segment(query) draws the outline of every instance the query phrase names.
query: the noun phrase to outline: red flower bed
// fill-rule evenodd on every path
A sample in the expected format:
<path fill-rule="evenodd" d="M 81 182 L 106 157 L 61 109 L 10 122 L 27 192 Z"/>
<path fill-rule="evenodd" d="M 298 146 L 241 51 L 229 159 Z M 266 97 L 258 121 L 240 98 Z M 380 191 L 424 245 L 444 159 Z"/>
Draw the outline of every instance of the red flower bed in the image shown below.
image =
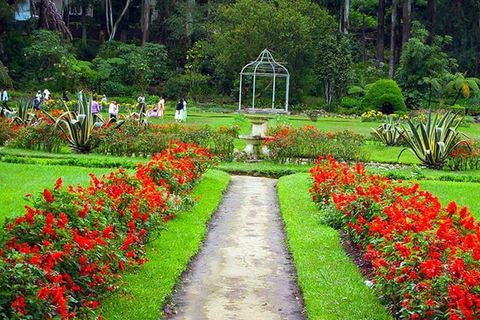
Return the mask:
<path fill-rule="evenodd" d="M 326 221 L 333 226 L 345 228 L 350 237 L 371 261 L 374 268 L 374 288 L 389 306 L 396 319 L 480 319 L 480 227 L 466 207 L 460 208 L 453 202 L 446 207 L 442 206 L 437 198 L 428 192 L 420 191 L 418 184 L 404 183 L 366 174 L 364 167 L 358 164 L 353 168 L 330 157 L 326 160 L 319 160 L 310 172 L 314 182 L 311 191 L 313 200 L 321 205 L 327 214 Z"/>
<path fill-rule="evenodd" d="M 121 272 L 143 264 L 148 261 L 142 249 L 151 235 L 159 230 L 161 225 L 174 217 L 176 212 L 184 205 L 193 201 L 188 198 L 187 192 L 213 162 L 211 154 L 206 150 L 190 144 L 176 143 L 152 159 L 147 165 L 139 165 L 135 175 L 130 175 L 123 168 L 99 178 L 92 174 L 89 187 L 63 187 L 60 178 L 52 189 L 45 189 L 39 197 L 32 200 L 32 206 L 26 206 L 27 212 L 22 216 L 6 222 L 4 235 L 0 247 L 0 317 L 10 319 L 29 317 L 33 319 L 53 319 L 91 318 L 101 299 L 108 293 L 117 289 Z"/>

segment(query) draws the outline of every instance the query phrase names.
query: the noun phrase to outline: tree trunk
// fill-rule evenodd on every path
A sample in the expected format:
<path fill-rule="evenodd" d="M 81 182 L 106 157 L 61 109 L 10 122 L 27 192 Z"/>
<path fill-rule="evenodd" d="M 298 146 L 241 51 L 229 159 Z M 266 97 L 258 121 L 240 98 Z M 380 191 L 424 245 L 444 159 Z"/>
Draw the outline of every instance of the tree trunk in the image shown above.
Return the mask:
<path fill-rule="evenodd" d="M 186 44 L 187 48 L 190 48 L 192 43 L 193 25 L 193 12 L 195 5 L 196 1 L 194 0 L 187 0 L 186 19 L 186 26 L 185 24 L 186 30 L 186 34 L 185 32 L 186 40 Z"/>
<path fill-rule="evenodd" d="M 376 63 L 377 67 L 381 67 L 380 66 L 384 61 L 384 36 L 385 10 L 385 0 L 379 0 L 378 7 L 378 14 L 377 35 L 377 46 Z"/>
<path fill-rule="evenodd" d="M 475 58 L 474 67 L 474 77 L 477 78 L 478 78 L 478 70 L 479 70 L 478 66 L 479 64 L 478 57 Z"/>
<path fill-rule="evenodd" d="M 63 5 L 63 19 L 65 23 L 66 26 L 69 27 L 70 13 L 70 9 L 69 2 L 68 0 L 64 0 Z"/>
<path fill-rule="evenodd" d="M 144 46 L 146 42 L 148 42 L 149 33 L 150 13 L 150 0 L 142 0 L 141 9 L 141 16 L 142 36 L 142 46 Z"/>
<path fill-rule="evenodd" d="M 394 72 L 395 66 L 395 39 L 397 14 L 397 10 L 398 0 L 392 0 L 392 7 L 391 24 L 391 28 L 390 49 L 389 66 L 388 77 L 389 79 L 393 79 Z"/>
<path fill-rule="evenodd" d="M 410 38 L 411 34 L 411 18 L 412 0 L 403 0 L 403 16 L 402 37 L 402 43 L 408 42 Z"/>
<path fill-rule="evenodd" d="M 428 32 L 429 30 L 430 36 L 428 40 L 428 43 L 431 44 L 436 32 L 436 20 L 437 4 L 437 0 L 428 0 L 427 4 L 427 8 L 426 17 L 427 18 L 426 25 Z"/>
<path fill-rule="evenodd" d="M 339 12 L 339 27 L 338 31 L 341 32 L 343 31 L 343 16 L 344 8 L 342 5 Z"/>
<path fill-rule="evenodd" d="M 348 34 L 349 24 L 349 20 L 350 4 L 350 0 L 345 0 L 344 14 L 343 29 L 344 33 Z"/>
<path fill-rule="evenodd" d="M 365 14 L 363 14 L 362 17 L 362 54 L 363 62 L 364 64 L 367 62 L 367 58 L 366 41 L 365 22 Z"/>
<path fill-rule="evenodd" d="M 127 0 L 127 1 L 124 8 L 122 12 L 115 22 L 116 23 L 113 23 L 112 2 L 112 0 L 107 0 L 108 3 L 106 7 L 107 7 L 106 13 L 107 17 L 107 24 L 109 24 L 108 30 L 106 31 L 109 31 L 109 41 L 113 40 L 114 38 L 119 25 L 122 19 L 126 13 L 131 3 L 131 0 Z"/>
<path fill-rule="evenodd" d="M 87 18 L 86 12 L 87 8 L 86 6 L 82 6 L 82 16 L 81 20 L 82 26 L 82 41 L 85 43 L 87 43 L 87 27 L 86 16 Z"/>

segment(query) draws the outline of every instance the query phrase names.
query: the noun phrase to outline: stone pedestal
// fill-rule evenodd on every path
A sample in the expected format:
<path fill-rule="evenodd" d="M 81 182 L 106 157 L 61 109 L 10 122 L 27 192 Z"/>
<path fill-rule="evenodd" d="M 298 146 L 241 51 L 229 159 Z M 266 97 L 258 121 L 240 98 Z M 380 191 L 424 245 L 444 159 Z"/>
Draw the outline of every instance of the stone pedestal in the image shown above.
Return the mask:
<path fill-rule="evenodd" d="M 266 133 L 268 126 L 268 117 L 248 116 L 247 115 L 247 119 L 251 122 L 251 135 L 240 135 L 239 138 L 245 141 L 247 145 L 243 152 L 247 155 L 248 159 L 253 160 L 258 160 L 260 155 L 268 155 L 268 149 L 264 146 L 266 138 Z"/>

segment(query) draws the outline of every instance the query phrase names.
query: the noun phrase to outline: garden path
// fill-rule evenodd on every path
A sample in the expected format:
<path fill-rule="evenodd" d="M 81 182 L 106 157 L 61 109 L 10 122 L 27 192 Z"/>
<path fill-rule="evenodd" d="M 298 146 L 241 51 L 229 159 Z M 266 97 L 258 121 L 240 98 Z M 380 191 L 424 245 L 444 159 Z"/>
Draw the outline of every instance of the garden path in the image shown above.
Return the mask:
<path fill-rule="evenodd" d="M 202 250 L 195 258 L 189 271 L 183 278 L 181 285 L 174 299 L 176 314 L 170 319 L 223 319 L 255 319 L 270 320 L 287 319 L 291 320 L 304 319 L 298 288 L 295 279 L 295 271 L 284 241 L 283 223 L 280 217 L 276 189 L 277 180 L 255 177 L 233 176 L 231 184 L 215 216 L 211 221 L 209 231 Z"/>

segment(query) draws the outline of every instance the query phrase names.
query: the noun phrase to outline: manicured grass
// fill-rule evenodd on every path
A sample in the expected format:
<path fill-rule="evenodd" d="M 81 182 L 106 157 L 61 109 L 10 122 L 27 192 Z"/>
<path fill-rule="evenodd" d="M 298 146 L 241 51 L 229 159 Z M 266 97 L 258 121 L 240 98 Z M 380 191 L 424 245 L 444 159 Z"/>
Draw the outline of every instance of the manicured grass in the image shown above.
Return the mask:
<path fill-rule="evenodd" d="M 415 181 L 419 183 L 421 189 L 429 191 L 440 199 L 442 205 L 447 206 L 451 201 L 455 201 L 459 207 L 463 206 L 467 206 L 472 213 L 474 214 L 476 221 L 480 221 L 480 194 L 478 191 L 480 184 L 479 183 L 465 182 L 439 181 Z"/>
<path fill-rule="evenodd" d="M 289 247 L 292 252 L 298 275 L 298 283 L 303 293 L 307 315 L 310 320 L 320 319 L 324 320 L 351 319 L 392 319 L 374 294 L 372 290 L 367 287 L 358 269 L 345 253 L 339 239 L 338 231 L 319 223 L 319 210 L 312 201 L 307 191 L 310 186 L 308 174 L 297 174 L 280 178 L 278 185 L 278 191 L 281 211 L 285 221 Z"/>
<path fill-rule="evenodd" d="M 147 255 L 150 261 L 139 269 L 137 273 L 126 274 L 123 278 L 125 282 L 124 293 L 120 292 L 112 296 L 102 303 L 100 314 L 107 320 L 119 319 L 140 320 L 159 319 L 162 315 L 162 307 L 169 299 L 174 286 L 179 280 L 182 273 L 186 268 L 189 261 L 198 251 L 206 233 L 206 225 L 222 198 L 222 195 L 230 180 L 230 175 L 220 171 L 212 170 L 207 172 L 200 184 L 195 187 L 193 196 L 199 196 L 200 200 L 191 212 L 185 212 L 179 215 L 167 224 L 167 229 L 162 232 L 159 238 L 148 244 Z"/>
<path fill-rule="evenodd" d="M 90 180 L 89 173 L 93 173 L 97 175 L 104 173 L 109 173 L 113 169 L 101 168 L 99 169 L 65 166 L 32 165 L 24 164 L 6 163 L 0 162 L 0 224 L 7 217 L 17 216 L 25 212 L 24 205 L 29 203 L 24 198 L 26 193 L 36 194 L 41 193 L 45 187 L 53 187 L 57 179 L 61 177 L 65 185 L 72 185 L 76 186 L 77 184 L 86 185 Z"/>
<path fill-rule="evenodd" d="M 401 147 L 386 147 L 378 143 L 374 143 L 371 141 L 367 141 L 362 147 L 362 151 L 366 153 L 368 161 L 383 163 L 391 163 L 414 164 L 420 164 L 420 161 L 414 156 L 412 152 L 405 150 L 401 155 L 399 159 L 400 152 L 405 148 Z"/>

